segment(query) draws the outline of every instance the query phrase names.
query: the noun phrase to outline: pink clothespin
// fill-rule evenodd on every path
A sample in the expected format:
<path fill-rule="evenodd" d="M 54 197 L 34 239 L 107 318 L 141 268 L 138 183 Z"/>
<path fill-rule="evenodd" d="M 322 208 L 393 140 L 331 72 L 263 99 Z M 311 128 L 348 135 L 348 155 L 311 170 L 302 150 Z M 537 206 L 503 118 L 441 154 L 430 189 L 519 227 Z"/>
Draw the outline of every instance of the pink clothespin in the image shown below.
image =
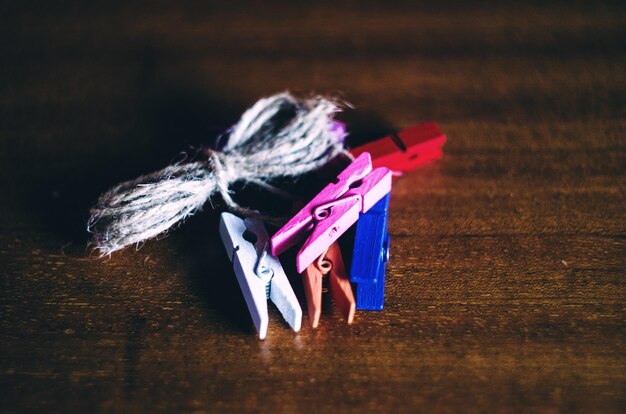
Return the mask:
<path fill-rule="evenodd" d="M 399 132 L 355 148 L 350 151 L 355 157 L 365 152 L 370 152 L 374 167 L 386 167 L 394 171 L 407 172 L 415 169 L 429 162 L 441 158 L 443 154 L 442 148 L 447 138 L 435 122 L 429 121 L 414 126 Z"/>
<path fill-rule="evenodd" d="M 391 190 L 392 173 L 389 169 L 384 167 L 373 169 L 370 154 L 365 152 L 360 155 L 346 168 L 338 175 L 336 181 L 329 184 L 271 238 L 272 254 L 277 255 L 298 243 L 302 239 L 307 238 L 296 257 L 296 270 L 301 273 L 315 260 L 324 254 L 332 243 L 336 240 L 358 220 L 359 213 L 367 211 Z"/>

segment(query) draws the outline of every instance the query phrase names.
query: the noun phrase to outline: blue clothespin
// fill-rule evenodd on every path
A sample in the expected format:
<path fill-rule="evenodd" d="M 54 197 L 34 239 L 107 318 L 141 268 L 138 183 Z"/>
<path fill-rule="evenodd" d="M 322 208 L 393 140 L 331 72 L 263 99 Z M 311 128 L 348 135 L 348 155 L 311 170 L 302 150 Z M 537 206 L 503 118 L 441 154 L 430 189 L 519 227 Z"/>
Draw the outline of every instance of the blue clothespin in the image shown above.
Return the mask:
<path fill-rule="evenodd" d="M 296 332 L 300 330 L 302 317 L 302 310 L 287 278 L 278 258 L 269 253 L 269 238 L 265 228 L 261 221 L 249 218 L 244 220 L 232 214 L 226 212 L 221 214 L 220 227 L 220 235 L 225 246 L 254 324 L 259 334 L 259 339 L 264 339 L 267 333 L 268 321 L 268 313 L 267 300 L 271 299 L 292 329 Z"/>
<path fill-rule="evenodd" d="M 387 232 L 387 218 L 390 194 L 390 192 L 365 213 L 360 213 L 357 225 L 351 267 L 351 282 L 357 283 L 356 300 L 356 309 L 361 310 L 382 310 L 384 303 L 385 270 L 389 255 L 389 236 Z"/>

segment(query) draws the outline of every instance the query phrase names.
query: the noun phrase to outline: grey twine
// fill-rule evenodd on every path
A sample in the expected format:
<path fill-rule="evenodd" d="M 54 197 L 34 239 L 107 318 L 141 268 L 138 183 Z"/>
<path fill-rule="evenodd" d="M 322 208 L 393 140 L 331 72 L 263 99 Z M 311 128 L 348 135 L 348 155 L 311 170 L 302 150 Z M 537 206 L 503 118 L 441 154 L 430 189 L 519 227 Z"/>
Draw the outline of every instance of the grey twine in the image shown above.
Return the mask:
<path fill-rule="evenodd" d="M 92 209 L 87 230 L 93 233 L 92 246 L 102 257 L 132 244 L 137 244 L 161 234 L 197 211 L 215 195 L 219 193 L 227 209 L 244 216 L 255 216 L 270 222 L 276 222 L 278 218 L 265 216 L 251 208 L 241 206 L 231 197 L 231 185 L 236 182 L 253 183 L 279 195 L 281 191 L 270 183 L 277 178 L 294 178 L 319 168 L 340 153 L 348 155 L 333 129 L 332 117 L 339 110 L 336 102 L 322 97 L 300 100 L 287 93 L 283 93 L 261 99 L 243 114 L 239 121 L 226 134 L 227 141 L 221 151 L 206 149 L 207 158 L 202 161 L 175 164 L 158 171 L 118 185 L 102 195 Z"/>

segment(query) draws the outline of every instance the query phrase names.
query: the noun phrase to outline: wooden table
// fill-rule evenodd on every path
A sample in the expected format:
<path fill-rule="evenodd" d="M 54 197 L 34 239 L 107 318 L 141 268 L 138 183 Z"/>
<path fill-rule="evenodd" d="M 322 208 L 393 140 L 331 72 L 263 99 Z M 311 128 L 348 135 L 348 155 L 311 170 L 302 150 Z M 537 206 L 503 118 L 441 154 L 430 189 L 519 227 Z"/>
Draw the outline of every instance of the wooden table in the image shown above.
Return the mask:
<path fill-rule="evenodd" d="M 178 5 L 138 1 L 116 6 L 103 1 L 56 5 L 50 3 L 1 5 L 0 70 L 0 412 L 42 412 L 623 412 L 626 406 L 625 283 L 626 11 L 622 5 L 566 2 L 544 7 L 507 3 L 478 5 L 400 2 L 389 8 L 374 2 L 294 4 L 253 2 L 238 8 L 227 3 Z M 389 125 L 400 129 L 426 119 L 436 119 L 449 138 L 443 159 L 395 181 L 390 216 L 392 247 L 384 312 L 358 312 L 355 324 L 348 327 L 333 309 L 324 315 L 319 329 L 292 333 L 273 308 L 267 340 L 258 341 L 216 230 L 217 216 L 210 207 L 164 239 L 115 254 L 109 261 L 87 259 L 85 221 L 97 194 L 118 182 L 165 166 L 181 151 L 211 142 L 210 127 L 228 125 L 256 98 L 286 89 L 339 95 L 354 104 L 351 127 L 355 138 L 372 138 Z"/>

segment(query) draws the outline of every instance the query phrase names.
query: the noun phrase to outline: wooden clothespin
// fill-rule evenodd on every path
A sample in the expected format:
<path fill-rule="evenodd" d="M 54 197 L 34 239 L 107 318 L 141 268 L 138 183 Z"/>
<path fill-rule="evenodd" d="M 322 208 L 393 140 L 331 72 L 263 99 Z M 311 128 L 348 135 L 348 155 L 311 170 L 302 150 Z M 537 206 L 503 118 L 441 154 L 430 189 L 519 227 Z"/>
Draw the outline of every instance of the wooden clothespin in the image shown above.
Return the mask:
<path fill-rule="evenodd" d="M 268 253 L 269 238 L 265 228 L 261 221 L 249 218 L 244 220 L 230 213 L 224 212 L 221 216 L 219 232 L 229 257 L 233 264 L 234 271 L 245 299 L 250 314 L 261 339 L 266 337 L 268 322 L 268 313 L 267 300 L 272 300 L 284 318 L 294 331 L 299 331 L 301 326 L 302 310 L 287 278 L 278 258 Z"/>
<path fill-rule="evenodd" d="M 330 291 L 331 296 L 349 324 L 353 322 L 355 311 L 355 300 L 338 243 L 334 242 L 328 247 L 327 251 L 305 269 L 303 275 L 303 279 L 310 323 L 314 329 L 318 326 L 322 308 L 322 294 L 326 289 Z M 326 277 L 328 282 L 325 289 L 323 281 Z"/>
<path fill-rule="evenodd" d="M 407 172 L 415 169 L 429 162 L 441 158 L 443 154 L 442 148 L 447 138 L 435 122 L 429 121 L 414 126 L 399 132 L 352 149 L 350 153 L 356 157 L 365 152 L 370 152 L 373 167 L 386 167 L 394 171 Z"/>
<path fill-rule="evenodd" d="M 350 280 L 357 284 L 356 295 L 356 307 L 360 310 L 382 310 L 384 303 L 385 271 L 386 265 L 389 259 L 389 236 L 387 232 L 387 218 L 390 195 L 388 194 L 366 212 L 361 213 L 357 224 L 351 265 Z"/>

